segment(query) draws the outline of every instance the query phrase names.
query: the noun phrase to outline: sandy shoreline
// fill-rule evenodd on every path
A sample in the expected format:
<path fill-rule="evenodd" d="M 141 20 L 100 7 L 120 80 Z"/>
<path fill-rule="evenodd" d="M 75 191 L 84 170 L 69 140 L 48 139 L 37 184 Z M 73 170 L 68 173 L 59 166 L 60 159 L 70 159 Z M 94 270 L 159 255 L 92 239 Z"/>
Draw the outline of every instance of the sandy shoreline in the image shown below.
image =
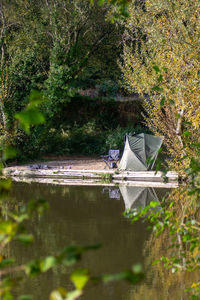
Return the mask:
<path fill-rule="evenodd" d="M 101 158 L 80 157 L 74 158 L 76 157 L 72 157 L 68 156 L 66 157 L 61 158 L 53 157 L 48 157 L 44 158 L 44 160 L 31 163 L 22 165 L 17 165 L 19 164 L 13 165 L 13 164 L 7 167 L 9 168 L 16 169 L 16 170 L 20 169 L 29 168 L 30 165 L 38 165 L 47 166 L 51 168 L 79 170 L 107 170 L 109 169 L 107 165 L 103 162 Z"/>

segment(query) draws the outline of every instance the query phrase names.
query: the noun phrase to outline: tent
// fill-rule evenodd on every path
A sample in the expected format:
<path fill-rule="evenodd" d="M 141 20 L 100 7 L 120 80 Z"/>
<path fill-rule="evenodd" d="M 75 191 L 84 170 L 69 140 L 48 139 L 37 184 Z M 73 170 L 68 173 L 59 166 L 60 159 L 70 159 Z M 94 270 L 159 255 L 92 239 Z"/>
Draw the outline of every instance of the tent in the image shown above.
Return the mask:
<path fill-rule="evenodd" d="M 163 141 L 163 137 L 155 136 L 143 133 L 139 134 L 131 135 L 126 135 L 124 151 L 119 165 L 119 169 L 121 170 L 140 171 L 144 171 L 151 170 L 153 167 L 158 154 L 158 150 L 159 150 L 161 146 Z"/>
<path fill-rule="evenodd" d="M 159 202 L 158 198 L 154 189 L 150 187 L 145 187 L 131 186 L 123 185 L 119 187 L 125 204 L 125 209 L 135 209 L 139 208 L 139 207 L 143 209 L 144 208 L 148 205 L 149 205 L 151 201 L 158 201 L 159 204 Z"/>

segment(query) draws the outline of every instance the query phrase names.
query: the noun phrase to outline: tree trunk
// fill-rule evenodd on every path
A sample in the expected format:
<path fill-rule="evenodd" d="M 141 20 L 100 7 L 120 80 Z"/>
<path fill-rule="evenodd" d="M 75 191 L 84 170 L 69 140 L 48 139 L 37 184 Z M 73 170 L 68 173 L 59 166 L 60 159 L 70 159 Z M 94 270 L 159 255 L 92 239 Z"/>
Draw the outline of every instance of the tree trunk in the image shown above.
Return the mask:
<path fill-rule="evenodd" d="M 4 131 L 7 131 L 7 120 L 5 112 L 4 105 L 5 96 L 7 88 L 7 82 L 5 74 L 6 72 L 6 60 L 5 49 L 5 45 L 4 41 L 6 24 L 5 23 L 5 19 L 3 11 L 3 7 L 2 2 L 0 6 L 1 25 L 1 34 L 0 38 L 1 44 L 1 75 L 0 82 L 1 80 L 0 97 L 0 106 L 1 118 L 1 122 L 3 126 Z"/>
<path fill-rule="evenodd" d="M 182 148 L 184 147 L 184 146 L 181 135 L 181 129 L 182 123 L 184 112 L 184 107 L 180 110 L 179 115 L 179 117 L 177 123 L 176 130 L 176 134 L 178 139 L 180 143 Z"/>

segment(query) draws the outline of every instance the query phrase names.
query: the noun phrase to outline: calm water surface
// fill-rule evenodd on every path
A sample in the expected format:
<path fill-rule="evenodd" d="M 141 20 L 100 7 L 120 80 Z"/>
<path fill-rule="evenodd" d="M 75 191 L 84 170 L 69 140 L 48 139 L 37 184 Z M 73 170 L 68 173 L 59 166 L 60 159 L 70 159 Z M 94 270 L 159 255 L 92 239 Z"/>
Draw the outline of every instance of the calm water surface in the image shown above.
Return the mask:
<path fill-rule="evenodd" d="M 83 259 L 79 264 L 74 266 L 88 268 L 93 275 L 118 272 L 122 271 L 137 263 L 141 263 L 145 267 L 145 258 L 144 249 L 150 233 L 146 228 L 147 224 L 140 221 L 133 224 L 122 215 L 125 208 L 125 203 L 119 190 L 93 186 L 60 186 L 44 184 L 39 184 L 15 183 L 13 189 L 12 194 L 15 200 L 17 206 L 23 205 L 32 199 L 42 198 L 48 201 L 50 205 L 50 209 L 41 217 L 36 217 L 31 223 L 30 228 L 35 236 L 35 241 L 32 246 L 27 247 L 16 244 L 12 245 L 11 253 L 16 256 L 19 264 L 34 258 L 42 257 L 53 254 L 66 247 L 72 245 L 92 245 L 98 243 L 102 243 L 102 248 L 98 250 L 89 252 L 84 255 Z M 73 288 L 68 278 L 71 268 L 66 269 L 63 265 L 56 268 L 32 280 L 24 281 L 17 292 L 17 294 L 34 294 L 34 299 L 41 300 L 48 299 L 49 293 L 56 287 L 62 286 L 68 289 Z M 84 295 L 81 300 L 126 300 L 143 299 L 137 298 L 135 293 L 137 288 L 124 282 L 118 282 L 104 285 L 98 285 L 94 287 L 88 287 Z M 159 199 L 166 193 L 166 190 L 155 189 Z M 153 299 L 148 297 L 144 299 Z"/>

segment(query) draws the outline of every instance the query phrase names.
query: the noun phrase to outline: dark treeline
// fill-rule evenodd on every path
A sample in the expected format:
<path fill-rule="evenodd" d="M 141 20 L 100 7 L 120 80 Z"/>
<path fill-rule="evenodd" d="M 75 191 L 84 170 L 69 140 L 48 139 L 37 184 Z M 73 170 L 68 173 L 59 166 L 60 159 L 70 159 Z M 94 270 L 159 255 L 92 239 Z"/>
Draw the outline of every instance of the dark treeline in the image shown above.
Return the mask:
<path fill-rule="evenodd" d="M 1 1 L 0 11 L 1 33 L 1 85 L 0 94 L 1 138 L 21 150 L 20 158 L 31 158 L 47 154 L 101 154 L 108 150 L 110 146 L 122 147 L 123 137 L 118 142 L 113 137 L 117 135 L 122 136 L 127 130 L 131 131 L 137 123 L 137 131 L 140 121 L 140 104 L 136 103 L 124 120 L 124 114 L 120 113 L 120 109 L 125 110 L 129 105 L 123 106 L 112 99 L 118 94 L 123 92 L 120 86 L 120 71 L 118 63 L 122 49 L 122 38 L 123 30 L 121 26 L 113 23 L 109 20 L 109 11 L 110 7 L 106 4 L 99 6 L 95 1 L 92 5 L 89 0 L 61 1 L 62 0 L 28 1 L 10 0 L 12 1 Z M 45 124 L 31 130 L 29 137 L 19 129 L 14 117 L 16 113 L 23 110 L 29 101 L 29 96 L 32 90 L 39 90 L 44 94 L 45 100 L 40 109 L 43 113 L 46 120 Z M 81 113 L 83 122 L 79 122 Z M 90 112 L 88 116 L 87 107 Z M 89 107 L 93 107 L 92 111 Z"/>

